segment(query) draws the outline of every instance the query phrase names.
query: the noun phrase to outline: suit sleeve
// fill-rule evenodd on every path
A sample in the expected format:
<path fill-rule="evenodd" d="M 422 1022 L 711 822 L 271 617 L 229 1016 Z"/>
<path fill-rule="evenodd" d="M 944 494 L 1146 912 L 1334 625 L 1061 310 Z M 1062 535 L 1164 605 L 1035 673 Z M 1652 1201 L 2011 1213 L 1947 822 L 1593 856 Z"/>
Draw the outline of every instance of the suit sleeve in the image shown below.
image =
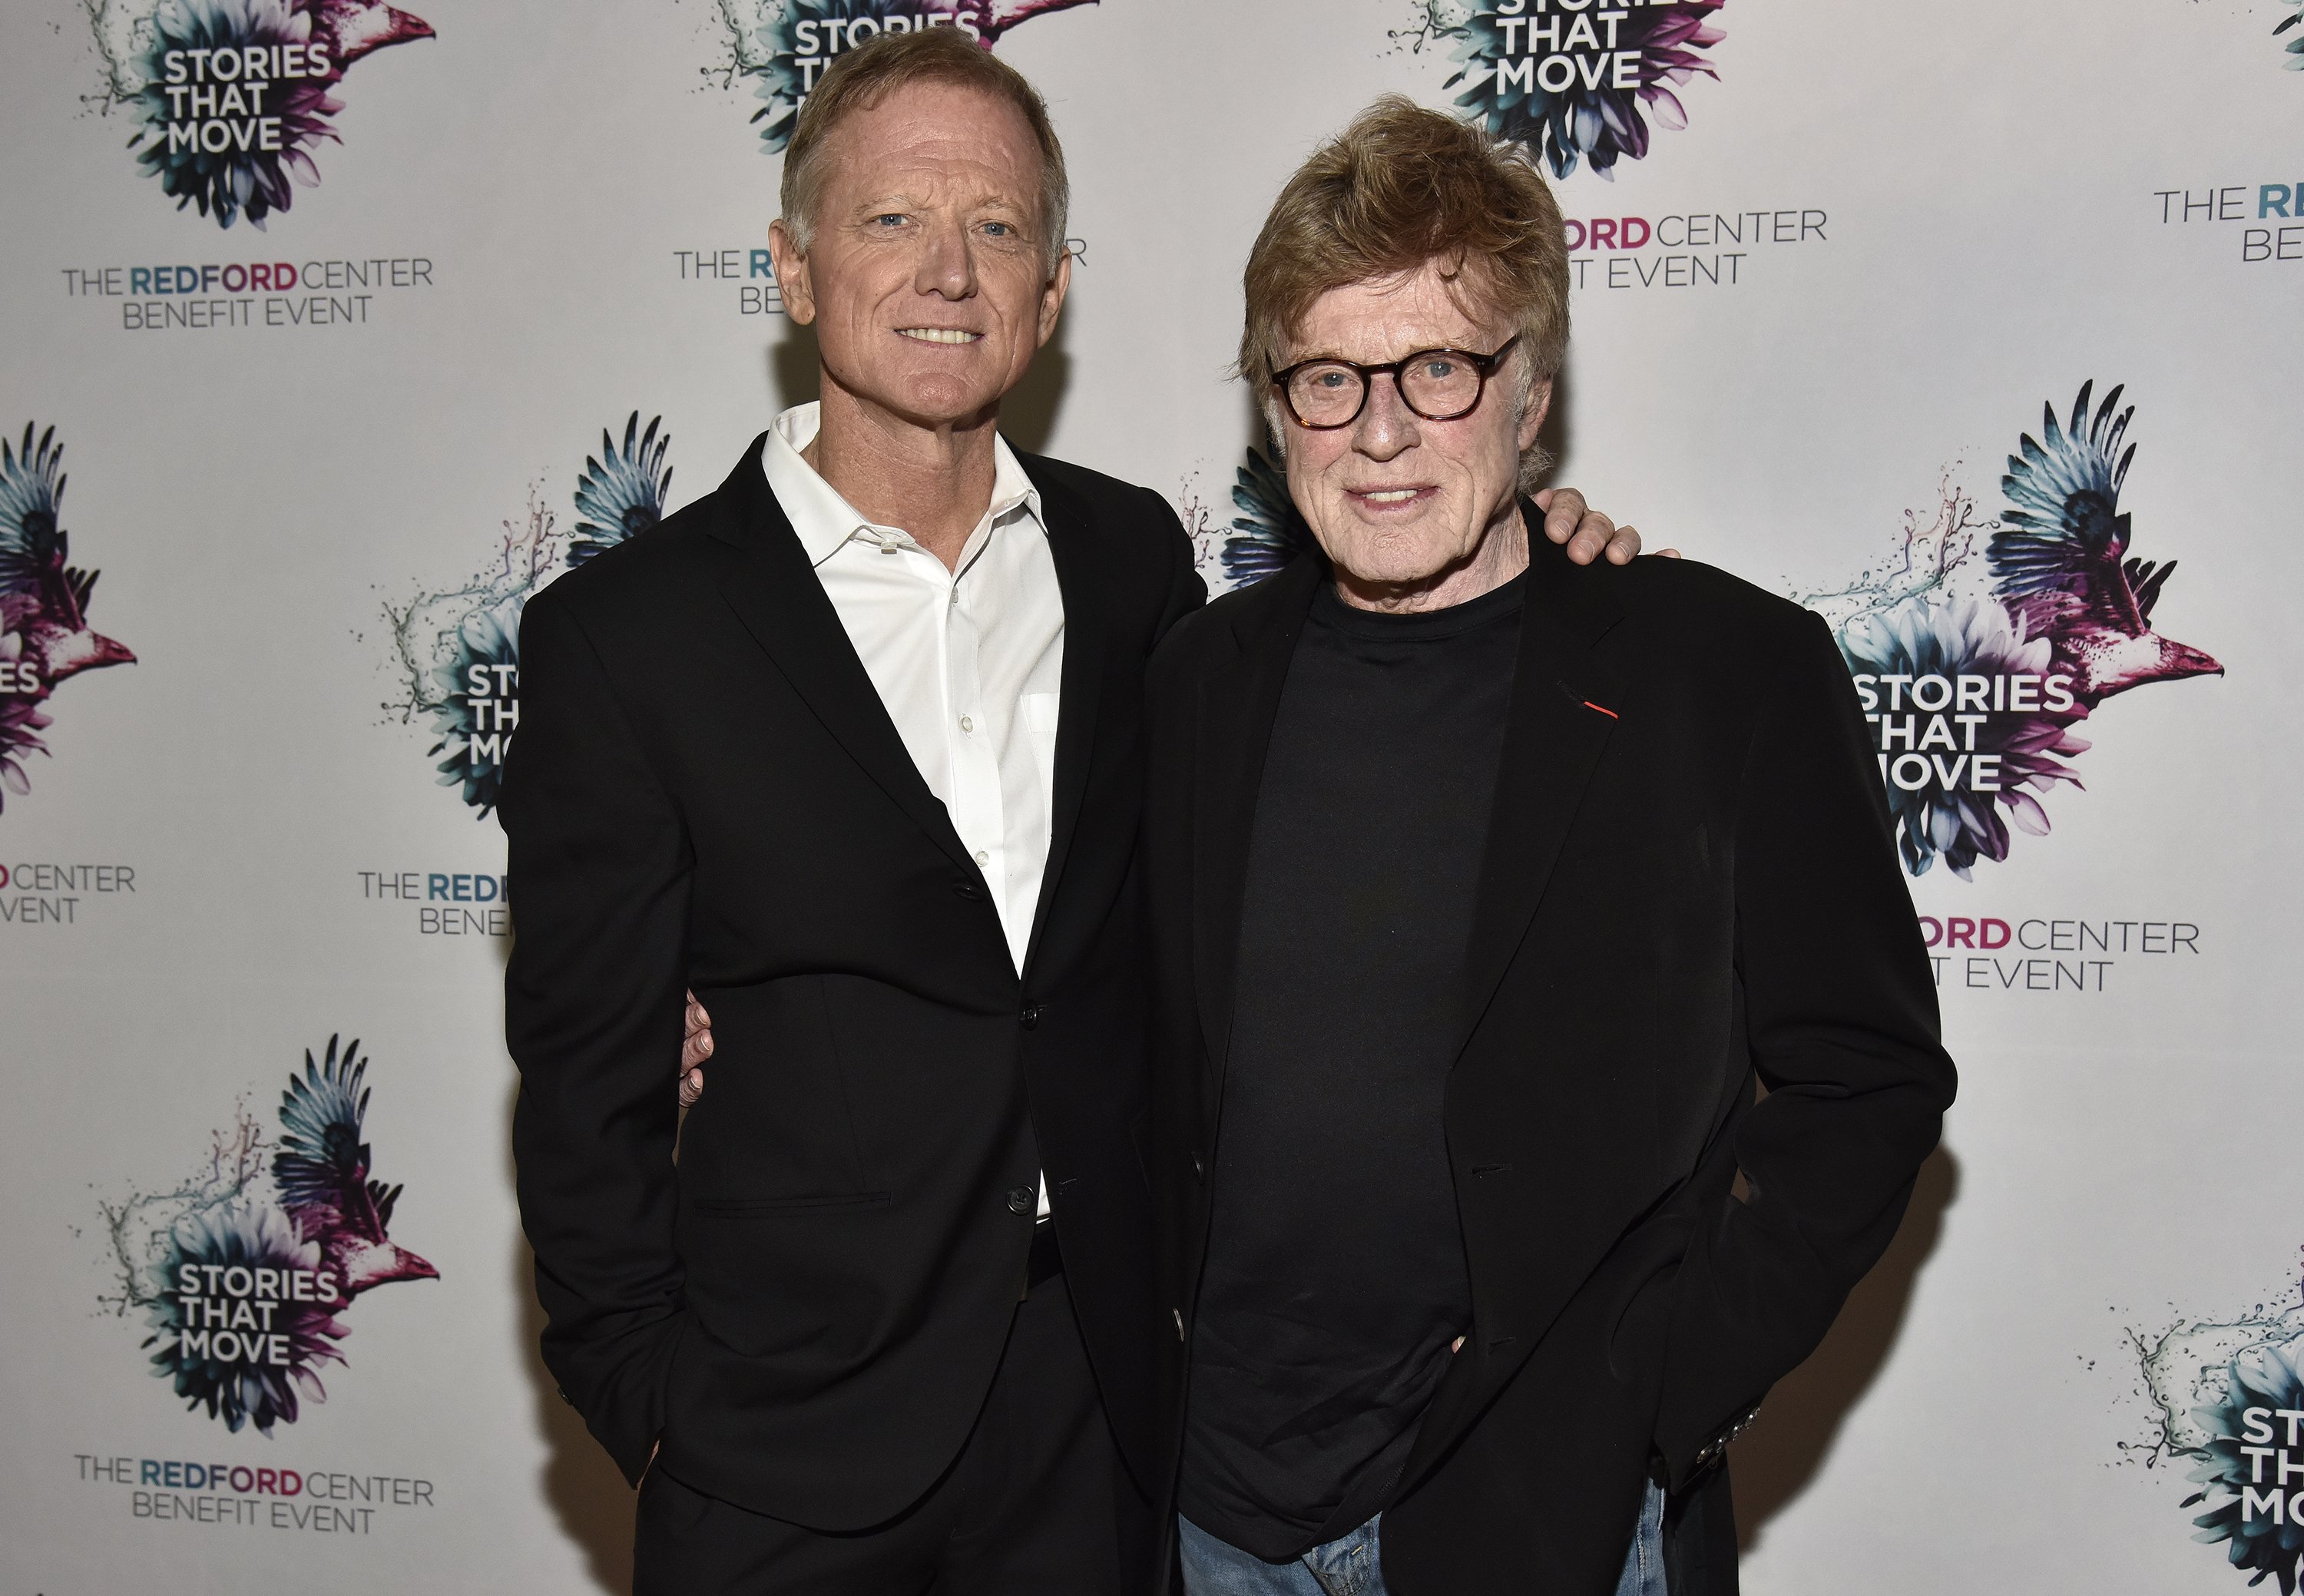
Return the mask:
<path fill-rule="evenodd" d="M 675 1065 L 681 1042 L 690 859 L 680 813 L 649 767 L 599 657 L 574 615 L 547 590 L 528 604 L 521 630 L 521 721 L 510 751 L 500 812 L 509 844 L 509 891 L 517 933 L 506 975 L 506 1040 L 521 1080 L 512 1125 L 519 1202 L 546 1321 L 541 1346 L 546 1367 L 628 1478 L 638 1482 L 663 1425 L 665 1380 L 682 1310 L 682 1276 L 674 1244 Z"/>
<path fill-rule="evenodd" d="M 1836 645 L 1819 617 L 1804 615 L 1749 751 L 1742 779 L 1736 858 L 1737 968 L 1751 1055 L 1767 1095 L 1737 1124 L 1732 1149 L 1749 1190 L 1749 1201 L 1726 1200 L 1694 1239 L 1676 1285 L 1656 1443 L 1675 1489 L 1715 1459 L 1724 1434 L 1820 1342 L 1848 1294 L 1891 1242 L 1955 1089 L 1952 1065 L 1941 1046 L 1934 979 L 1894 852 L 1892 826 L 1867 728 Z"/>

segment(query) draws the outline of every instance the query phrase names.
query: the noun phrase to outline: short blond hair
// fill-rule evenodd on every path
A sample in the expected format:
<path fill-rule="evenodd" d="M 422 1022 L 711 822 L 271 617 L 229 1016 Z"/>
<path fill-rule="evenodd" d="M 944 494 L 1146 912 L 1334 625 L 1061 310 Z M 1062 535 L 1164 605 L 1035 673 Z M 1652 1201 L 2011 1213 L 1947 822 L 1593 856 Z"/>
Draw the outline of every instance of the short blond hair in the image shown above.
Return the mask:
<path fill-rule="evenodd" d="M 797 250 L 805 255 L 812 241 L 825 173 L 826 143 L 831 132 L 851 113 L 870 108 L 909 83 L 931 82 L 973 89 L 1015 108 L 1027 123 L 1040 150 L 1043 170 L 1038 216 L 1046 269 L 1053 272 L 1064 250 L 1070 190 L 1064 157 L 1043 98 L 1021 74 L 956 26 L 927 26 L 882 32 L 837 56 L 800 106 L 785 154 L 780 192 L 781 216 Z"/>
<path fill-rule="evenodd" d="M 1276 440 L 1283 437 L 1269 383 L 1314 302 L 1333 289 L 1410 274 L 1438 259 L 1449 277 L 1512 318 L 1522 339 L 1524 392 L 1559 371 L 1570 328 L 1568 256 L 1561 212 L 1527 149 L 1398 95 L 1385 95 L 1307 159 L 1282 189 L 1255 243 L 1244 271 L 1245 320 L 1236 369 L 1258 390 Z M 1523 478 L 1529 480 L 1547 462 L 1532 447 L 1523 457 Z"/>

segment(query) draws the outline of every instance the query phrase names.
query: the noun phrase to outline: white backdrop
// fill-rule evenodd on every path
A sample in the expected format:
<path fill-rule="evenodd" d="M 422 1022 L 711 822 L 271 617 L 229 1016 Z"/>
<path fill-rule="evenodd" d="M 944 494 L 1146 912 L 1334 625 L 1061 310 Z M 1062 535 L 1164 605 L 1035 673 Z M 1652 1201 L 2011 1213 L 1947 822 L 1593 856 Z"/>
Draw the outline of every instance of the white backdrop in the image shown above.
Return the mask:
<path fill-rule="evenodd" d="M 0 11 L 0 984 L 8 1111 L 0 1116 L 0 1388 L 15 1439 L 0 1460 L 0 1586 L 24 1592 L 623 1589 L 629 1495 L 541 1379 L 505 1146 L 513 1077 L 499 1042 L 502 835 L 435 767 L 507 710 L 470 709 L 468 671 L 587 517 L 650 496 L 619 463 L 627 418 L 659 419 L 674 507 L 714 486 L 778 405 L 807 395 L 812 355 L 749 269 L 775 208 L 775 89 L 841 18 L 919 14 L 922 0 L 412 0 L 417 18 L 354 0 L 26 0 Z M 2030 627 L 2012 673 L 2070 676 L 2090 640 L 2012 612 L 1986 551 L 2013 510 L 2000 480 L 2022 437 L 2122 384 L 2131 555 L 2183 565 L 2148 616 L 2083 619 L 2097 642 L 2181 639 L 2225 674 L 2108 680 L 2055 782 L 1998 859 L 1914 876 L 1963 1091 L 1894 1252 L 1735 1453 L 1749 1589 L 1762 1593 L 2046 1589 L 2226 1592 L 2274 1567 L 2269 1487 L 2304 1459 L 2281 1419 L 2217 1439 L 2234 1359 L 2254 1407 L 2304 1408 L 2280 1350 L 2304 1329 L 2293 1136 L 2298 873 L 2286 812 L 2298 773 L 2279 686 L 2299 669 L 2295 471 L 2304 243 L 2299 0 L 1649 5 L 1452 0 L 1097 0 L 1055 11 L 1008 0 L 968 13 L 1047 93 L 1072 158 L 1080 264 L 1062 330 L 1010 413 L 1017 440 L 1160 488 L 1195 522 L 1219 581 L 1251 415 L 1223 369 L 1238 332 L 1238 269 L 1271 194 L 1308 149 L 1380 90 L 1493 102 L 1478 43 L 1510 39 L 1512 80 L 1662 82 L 1647 147 L 1595 172 L 1596 108 L 1558 189 L 1582 274 L 1555 437 L 1566 480 L 1649 536 L 1817 604 L 1862 637 Z M 360 1042 L 372 1178 L 404 1189 L 382 1219 L 316 1204 L 280 1093 L 335 1038 Z M 183 1328 L 255 1343 L 222 1384 L 154 1378 Z M 236 1429 L 199 1398 L 268 1371 L 299 1407 Z M 2192 1537 L 2232 1494 L 2188 1474 L 2265 1479 L 2234 1540 Z M 254 1269 L 292 1253 L 351 1302 L 330 1315 Z M 70 473 L 60 554 L 44 516 L 60 445 Z M 1608 37 L 1681 52 L 1617 63 Z M 2040 727 L 1995 709 L 1986 742 Z"/>

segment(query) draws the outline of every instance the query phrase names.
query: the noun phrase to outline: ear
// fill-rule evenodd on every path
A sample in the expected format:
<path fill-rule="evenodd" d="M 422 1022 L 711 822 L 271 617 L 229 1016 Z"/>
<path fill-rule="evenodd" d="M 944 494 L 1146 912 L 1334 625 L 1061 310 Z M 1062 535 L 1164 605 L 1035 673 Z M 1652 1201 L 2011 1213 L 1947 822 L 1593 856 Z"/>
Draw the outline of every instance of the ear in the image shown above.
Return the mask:
<path fill-rule="evenodd" d="M 1553 389 L 1553 379 L 1547 378 L 1536 384 L 1530 390 L 1524 404 L 1518 429 L 1518 449 L 1523 454 L 1535 444 L 1547 413 Z"/>
<path fill-rule="evenodd" d="M 786 316 L 795 325 L 807 325 L 814 320 L 816 314 L 808 257 L 798 250 L 785 222 L 780 217 L 770 225 L 769 236 L 772 265 Z"/>
<path fill-rule="evenodd" d="M 1038 310 L 1038 346 L 1045 346 L 1055 331 L 1069 286 L 1072 265 L 1071 253 L 1068 248 L 1059 259 L 1055 271 L 1043 289 Z"/>

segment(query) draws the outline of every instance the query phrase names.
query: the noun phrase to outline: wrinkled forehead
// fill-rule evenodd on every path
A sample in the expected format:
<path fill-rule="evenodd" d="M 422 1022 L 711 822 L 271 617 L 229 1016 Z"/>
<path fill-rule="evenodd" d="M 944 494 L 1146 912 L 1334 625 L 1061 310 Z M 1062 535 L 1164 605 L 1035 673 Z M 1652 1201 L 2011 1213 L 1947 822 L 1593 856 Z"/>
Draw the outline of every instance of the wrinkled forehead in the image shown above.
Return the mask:
<path fill-rule="evenodd" d="M 1004 203 L 1026 211 L 1038 209 L 1044 181 L 1043 159 L 1037 140 L 1020 110 L 1002 99 L 965 86 L 932 82 L 905 83 L 842 117 L 825 135 L 829 197 L 835 204 L 864 202 L 871 198 L 903 194 L 922 202 Z"/>
<path fill-rule="evenodd" d="M 1456 257 L 1431 259 L 1413 267 L 1374 276 L 1331 288 L 1317 296 L 1282 340 L 1286 363 L 1328 353 L 1367 363 L 1381 362 L 1426 348 L 1446 346 L 1485 352 L 1511 335 L 1512 319 L 1493 293 L 1494 274 L 1479 258 Z"/>

